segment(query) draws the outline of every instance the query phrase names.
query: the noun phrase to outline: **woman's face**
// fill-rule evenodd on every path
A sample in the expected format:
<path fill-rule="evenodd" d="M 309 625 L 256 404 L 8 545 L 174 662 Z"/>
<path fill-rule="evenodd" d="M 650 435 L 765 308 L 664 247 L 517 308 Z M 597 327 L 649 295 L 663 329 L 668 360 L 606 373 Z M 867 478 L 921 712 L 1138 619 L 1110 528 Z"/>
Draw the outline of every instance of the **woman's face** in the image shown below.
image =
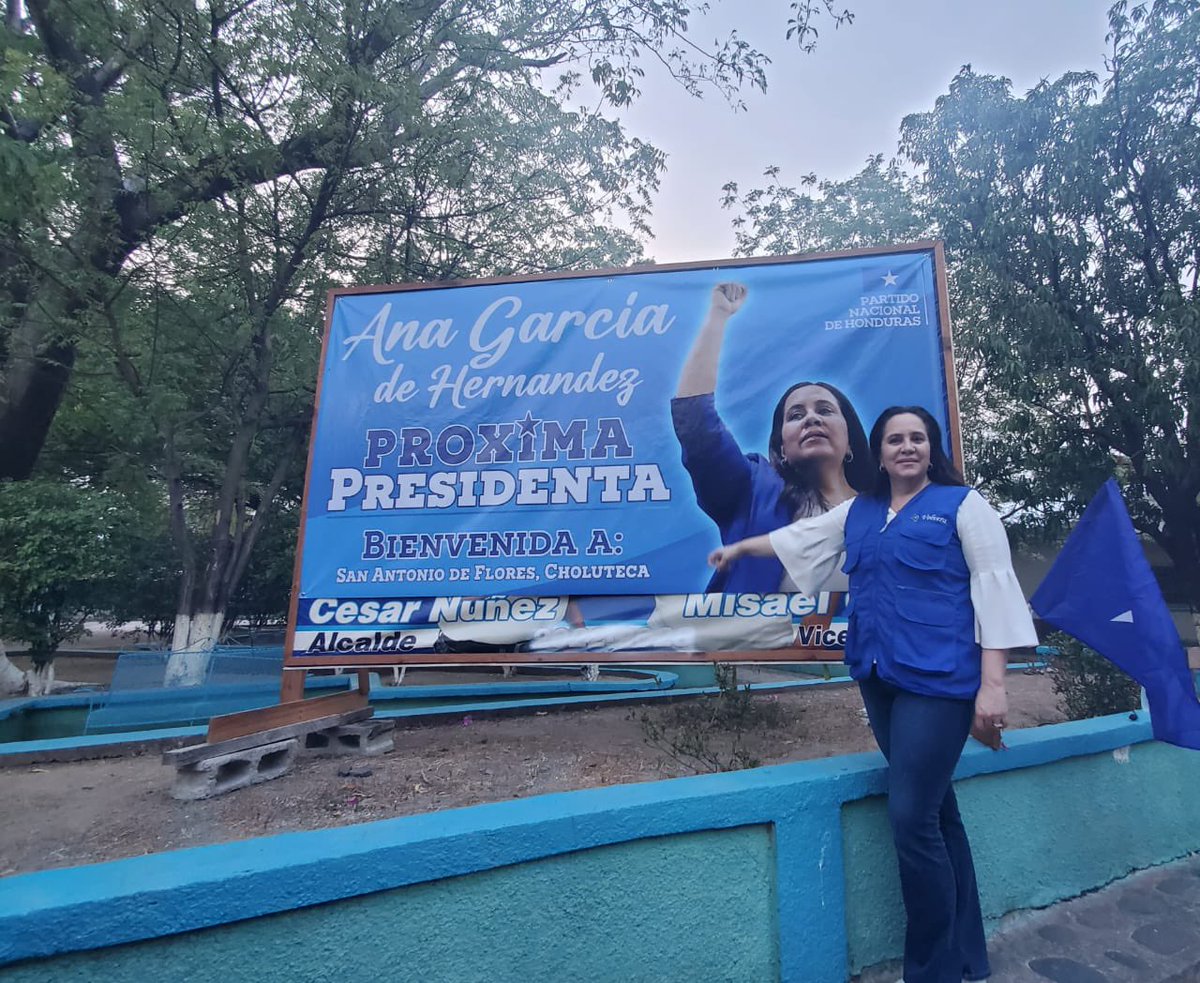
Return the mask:
<path fill-rule="evenodd" d="M 784 409 L 781 431 L 781 447 L 783 459 L 790 463 L 830 461 L 840 463 L 844 461 L 849 449 L 848 426 L 835 395 L 823 386 L 807 385 L 794 390 L 787 398 Z"/>
<path fill-rule="evenodd" d="M 930 444 L 924 423 L 916 414 L 902 413 L 890 418 L 885 425 L 881 446 L 880 462 L 890 479 L 910 482 L 924 475 L 928 470 L 930 463 Z"/>

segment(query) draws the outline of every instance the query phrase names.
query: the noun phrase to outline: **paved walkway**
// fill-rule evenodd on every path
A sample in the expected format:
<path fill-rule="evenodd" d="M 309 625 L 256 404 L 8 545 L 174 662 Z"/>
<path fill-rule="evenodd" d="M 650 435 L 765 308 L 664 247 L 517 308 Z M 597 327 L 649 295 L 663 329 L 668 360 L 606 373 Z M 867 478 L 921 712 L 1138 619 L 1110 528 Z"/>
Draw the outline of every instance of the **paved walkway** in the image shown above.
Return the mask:
<path fill-rule="evenodd" d="M 1015 915 L 988 943 L 993 972 L 990 983 L 1200 983 L 1200 855 L 1134 874 L 1096 892 L 1040 910 Z M 862 974 L 861 983 L 892 983 L 899 974 L 899 965 Z"/>
<path fill-rule="evenodd" d="M 1091 894 L 1019 916 L 988 944 L 996 983 L 1200 983 L 1200 857 L 1193 858 L 1134 874 Z"/>

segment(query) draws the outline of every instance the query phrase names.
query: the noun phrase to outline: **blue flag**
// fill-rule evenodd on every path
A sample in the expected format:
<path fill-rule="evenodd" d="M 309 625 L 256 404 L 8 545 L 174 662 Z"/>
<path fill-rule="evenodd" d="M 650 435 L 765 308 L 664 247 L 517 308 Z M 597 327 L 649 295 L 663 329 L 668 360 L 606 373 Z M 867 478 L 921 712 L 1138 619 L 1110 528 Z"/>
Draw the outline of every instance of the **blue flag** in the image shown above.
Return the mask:
<path fill-rule="evenodd" d="M 1089 505 L 1030 602 L 1042 619 L 1075 637 L 1124 670 L 1145 688 L 1156 739 L 1200 751 L 1200 706 L 1182 642 L 1142 548 L 1115 481 L 1108 480 Z"/>

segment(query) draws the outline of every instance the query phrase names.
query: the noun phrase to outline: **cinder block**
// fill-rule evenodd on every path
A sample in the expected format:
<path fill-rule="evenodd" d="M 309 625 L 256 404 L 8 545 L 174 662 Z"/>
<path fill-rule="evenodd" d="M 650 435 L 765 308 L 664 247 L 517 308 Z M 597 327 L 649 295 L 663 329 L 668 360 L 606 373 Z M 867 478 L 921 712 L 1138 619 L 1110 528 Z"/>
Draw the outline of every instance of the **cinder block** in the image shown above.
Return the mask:
<path fill-rule="evenodd" d="M 372 720 L 338 726 L 305 735 L 303 750 L 305 754 L 317 756 L 338 756 L 342 755 L 373 756 L 384 754 L 393 748 L 392 733 L 395 725 L 393 720 Z"/>
<path fill-rule="evenodd" d="M 220 755 L 179 767 L 170 795 L 179 800 L 196 800 L 208 798 L 279 777 L 289 771 L 296 758 L 299 742 L 294 738 Z"/>

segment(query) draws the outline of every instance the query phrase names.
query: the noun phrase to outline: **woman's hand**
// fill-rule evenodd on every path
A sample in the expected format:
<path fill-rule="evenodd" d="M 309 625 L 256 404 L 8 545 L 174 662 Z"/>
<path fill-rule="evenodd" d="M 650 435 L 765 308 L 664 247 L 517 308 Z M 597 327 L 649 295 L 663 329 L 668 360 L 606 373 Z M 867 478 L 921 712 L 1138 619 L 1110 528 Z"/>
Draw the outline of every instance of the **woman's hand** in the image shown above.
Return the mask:
<path fill-rule="evenodd" d="M 1006 688 L 1003 681 L 996 682 L 985 679 L 982 683 L 975 699 L 975 723 L 977 728 L 1002 730 L 1007 725 L 1008 703 Z"/>
<path fill-rule="evenodd" d="M 746 286 L 738 283 L 727 282 L 717 284 L 712 290 L 709 310 L 682 368 L 675 396 L 681 398 L 715 393 L 718 365 L 725 332 L 729 319 L 742 305 L 748 293 Z"/>
<path fill-rule="evenodd" d="M 743 284 L 731 282 L 717 284 L 712 291 L 711 304 L 711 314 L 722 315 L 727 318 L 738 311 L 743 303 L 749 291 Z"/>
<path fill-rule="evenodd" d="M 738 542 L 717 548 L 708 556 L 708 563 L 720 571 L 725 571 L 742 553 L 742 543 Z"/>

